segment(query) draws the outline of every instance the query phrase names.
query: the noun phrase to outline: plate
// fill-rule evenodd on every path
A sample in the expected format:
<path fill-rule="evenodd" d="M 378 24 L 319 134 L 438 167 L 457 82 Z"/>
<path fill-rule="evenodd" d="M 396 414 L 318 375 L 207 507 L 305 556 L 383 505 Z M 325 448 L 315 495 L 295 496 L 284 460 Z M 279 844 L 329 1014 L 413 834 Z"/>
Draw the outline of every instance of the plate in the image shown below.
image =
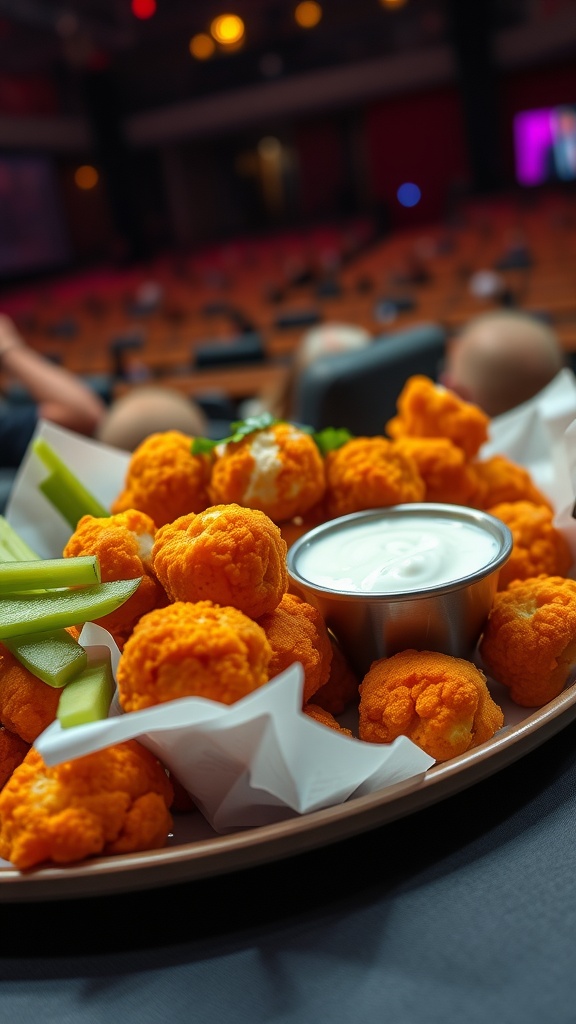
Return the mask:
<path fill-rule="evenodd" d="M 492 695 L 504 710 L 506 725 L 492 739 L 469 752 L 434 766 L 421 776 L 329 808 L 268 825 L 224 835 L 215 833 L 200 814 L 175 815 L 173 832 L 166 847 L 158 851 L 135 854 L 96 858 L 68 868 L 47 867 L 24 873 L 0 860 L 0 902 L 28 902 L 96 896 L 162 887 L 240 870 L 318 848 L 376 828 L 438 802 L 486 778 L 527 754 L 564 728 L 576 718 L 576 683 L 571 683 L 555 700 L 535 711 L 520 708 L 510 702 L 501 688 L 491 686 Z"/>

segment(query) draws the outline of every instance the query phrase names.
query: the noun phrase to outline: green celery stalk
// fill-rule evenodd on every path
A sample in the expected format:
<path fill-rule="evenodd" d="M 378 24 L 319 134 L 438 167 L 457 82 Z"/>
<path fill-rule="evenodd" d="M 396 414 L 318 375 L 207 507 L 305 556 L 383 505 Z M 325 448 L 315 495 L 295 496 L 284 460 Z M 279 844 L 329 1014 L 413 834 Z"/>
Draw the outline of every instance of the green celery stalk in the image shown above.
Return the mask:
<path fill-rule="evenodd" d="M 38 557 L 37 553 L 30 548 L 6 519 L 4 516 L 0 515 L 0 562 L 5 561 L 23 561 L 37 559 Z"/>
<path fill-rule="evenodd" d="M 96 555 L 68 557 L 35 560 L 0 562 L 0 597 L 6 595 L 25 591 L 90 585 L 101 582 L 99 561 Z"/>
<path fill-rule="evenodd" d="M 110 653 L 106 648 L 105 651 L 92 652 L 87 666 L 79 675 L 66 685 L 62 691 L 55 716 L 63 729 L 107 718 L 115 688 L 115 684 L 110 661 Z"/>
<path fill-rule="evenodd" d="M 0 598 L 0 640 L 20 635 L 41 632 L 95 620 L 113 611 L 124 603 L 135 591 L 141 581 L 141 576 L 135 579 L 108 582 L 77 589 L 58 590 L 29 594 L 13 594 L 8 597 Z"/>
<path fill-rule="evenodd" d="M 65 686 L 69 681 L 86 668 L 87 662 L 87 652 L 65 628 L 45 632 L 28 634 L 3 639 L 3 644 L 21 664 L 36 676 L 49 685 L 58 688 Z"/>
<path fill-rule="evenodd" d="M 32 448 L 50 472 L 49 476 L 39 484 L 39 489 L 74 530 L 81 516 L 88 514 L 98 518 L 107 517 L 111 514 L 80 481 L 53 449 L 43 438 L 37 438 L 33 443 Z"/>

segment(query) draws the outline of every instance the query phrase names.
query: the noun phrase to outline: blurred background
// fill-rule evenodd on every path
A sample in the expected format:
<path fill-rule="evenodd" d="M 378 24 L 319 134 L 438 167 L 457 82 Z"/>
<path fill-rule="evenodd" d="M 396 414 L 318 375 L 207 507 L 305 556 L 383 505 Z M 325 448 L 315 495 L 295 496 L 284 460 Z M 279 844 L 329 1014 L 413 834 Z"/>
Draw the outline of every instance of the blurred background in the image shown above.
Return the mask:
<path fill-rule="evenodd" d="M 171 381 L 188 393 L 238 402 L 270 386 L 269 370 L 284 373 L 304 326 L 324 321 L 352 322 L 377 335 L 429 320 L 449 331 L 489 304 L 517 304 L 555 322 L 567 349 L 576 348 L 575 213 L 576 162 L 570 155 L 576 117 L 576 4 L 566 0 L 225 0 L 0 0 L 0 304 L 39 351 L 94 380 L 108 398 L 123 385 L 151 378 Z M 564 163 L 553 151 L 562 131 L 568 140 Z M 215 363 L 236 369 L 233 380 L 215 376 Z"/>

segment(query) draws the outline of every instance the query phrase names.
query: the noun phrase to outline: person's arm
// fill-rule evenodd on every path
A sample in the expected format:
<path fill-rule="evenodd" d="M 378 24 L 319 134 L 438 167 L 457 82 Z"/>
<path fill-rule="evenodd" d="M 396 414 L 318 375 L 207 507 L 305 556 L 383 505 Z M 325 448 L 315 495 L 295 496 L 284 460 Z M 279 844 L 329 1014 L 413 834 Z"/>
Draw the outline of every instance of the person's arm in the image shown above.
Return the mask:
<path fill-rule="evenodd" d="M 53 363 L 28 346 L 9 317 L 0 314 L 0 371 L 4 372 L 26 389 L 37 406 L 39 416 L 56 424 L 85 435 L 92 436 L 105 414 L 105 404 L 95 392 L 79 378 L 64 368 Z"/>

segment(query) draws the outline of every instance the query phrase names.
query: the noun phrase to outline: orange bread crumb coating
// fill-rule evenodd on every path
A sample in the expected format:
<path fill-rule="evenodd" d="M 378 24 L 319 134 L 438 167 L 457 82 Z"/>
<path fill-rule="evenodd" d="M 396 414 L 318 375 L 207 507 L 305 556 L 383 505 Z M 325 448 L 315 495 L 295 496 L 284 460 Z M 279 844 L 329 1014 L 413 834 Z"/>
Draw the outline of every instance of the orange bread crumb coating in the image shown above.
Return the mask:
<path fill-rule="evenodd" d="M 507 589 L 496 594 L 481 640 L 479 650 L 488 673 L 508 689 L 512 700 L 519 705 L 527 707 L 539 707 L 556 697 L 565 686 L 576 657 L 576 581 L 562 577 L 541 575 L 530 579 L 512 582 Z"/>
<path fill-rule="evenodd" d="M 415 461 L 426 488 L 425 500 L 429 502 L 437 502 L 467 505 L 472 501 L 477 489 L 476 479 L 463 450 L 447 438 L 426 438 L 402 437 L 395 442 L 398 449 L 406 453 Z"/>
<path fill-rule="evenodd" d="M 36 676 L 17 660 L 5 646 L 0 643 L 0 721 L 7 729 L 16 734 L 27 743 L 31 744 L 55 718 L 61 690 L 47 684 Z"/>
<path fill-rule="evenodd" d="M 228 442 L 217 456 L 211 475 L 210 494 L 214 504 L 233 503 L 261 510 L 277 523 L 303 515 L 322 499 L 325 490 L 324 463 L 319 450 L 311 435 L 289 423 L 281 422 L 253 432 L 237 442 Z"/>
<path fill-rule="evenodd" d="M 292 594 L 286 593 L 275 610 L 266 614 L 258 620 L 267 636 L 273 652 L 269 667 L 269 677 L 273 678 L 296 661 L 301 662 L 304 672 L 303 703 L 306 703 L 317 690 L 326 683 L 329 677 L 332 658 L 332 647 L 327 629 L 320 612 L 309 603 Z"/>
<path fill-rule="evenodd" d="M 379 659 L 372 663 L 360 686 L 359 737 L 368 742 L 389 743 L 401 735 L 405 735 L 437 761 L 448 760 L 488 740 L 503 724 L 503 712 L 491 697 L 484 674 L 469 661 L 437 652 L 406 650 L 388 658 Z"/>
<path fill-rule="evenodd" d="M 340 725 L 334 716 L 330 712 L 319 706 L 313 703 L 307 703 L 303 709 L 304 713 L 311 718 L 321 724 L 352 738 L 352 733 L 350 729 Z"/>
<path fill-rule="evenodd" d="M 385 507 L 400 503 L 424 501 L 426 488 L 415 461 L 387 439 L 382 437 L 357 437 L 348 441 L 341 447 L 328 453 L 325 460 L 326 472 L 326 500 L 329 516 L 333 518 L 369 508 Z"/>
<path fill-rule="evenodd" d="M 0 725 L 0 788 L 1 790 L 16 768 L 22 761 L 30 748 L 30 744 L 23 740 L 21 737 Z"/>
<path fill-rule="evenodd" d="M 495 455 L 487 459 L 472 462 L 470 467 L 475 476 L 477 488 L 473 506 L 486 510 L 498 504 L 517 501 L 527 501 L 553 508 L 552 503 L 535 484 L 528 470 L 502 455 Z"/>
<path fill-rule="evenodd" d="M 59 865 L 76 862 L 95 855 L 114 855 L 163 847 L 173 824 L 169 809 L 172 799 L 172 788 L 164 768 L 146 748 L 133 740 L 51 767 L 46 766 L 36 749 L 32 748 L 0 793 L 0 854 L 22 871 L 50 861 Z"/>
<path fill-rule="evenodd" d="M 121 648 L 141 615 L 167 602 L 166 593 L 153 572 L 151 564 L 151 552 L 156 528 L 152 519 L 147 514 L 134 509 L 107 517 L 99 518 L 87 515 L 80 519 L 74 532 L 64 548 L 63 556 L 97 555 L 99 563 L 102 582 L 142 577 L 136 592 L 115 611 L 96 620 L 98 624 L 107 629 Z"/>
<path fill-rule="evenodd" d="M 152 518 L 157 528 L 189 512 L 199 512 L 211 503 L 207 491 L 212 465 L 212 455 L 191 453 L 192 437 L 175 430 L 151 434 L 133 452 L 130 459 L 122 491 L 111 505 L 111 512 L 118 513 L 133 508 L 144 512 Z"/>
<path fill-rule="evenodd" d="M 572 564 L 572 554 L 567 541 L 561 531 L 553 525 L 553 512 L 546 506 L 527 501 L 517 501 L 495 505 L 487 510 L 492 515 L 506 523 L 513 534 L 513 548 L 509 559 L 499 571 L 498 590 L 504 590 L 512 580 L 521 580 L 544 574 L 551 576 L 566 576 Z"/>
<path fill-rule="evenodd" d="M 339 715 L 351 705 L 358 702 L 359 692 L 359 680 L 349 663 L 339 644 L 330 636 L 333 653 L 328 681 L 314 693 L 314 703 L 334 715 Z"/>
<path fill-rule="evenodd" d="M 461 399 L 456 394 L 423 375 L 413 375 L 405 384 L 397 400 L 397 415 L 387 422 L 385 430 L 389 437 L 396 439 L 403 437 L 446 437 L 463 450 L 468 458 L 472 458 L 488 438 L 489 417 L 477 406 Z"/>
<path fill-rule="evenodd" d="M 117 670 L 118 695 L 123 711 L 131 712 L 183 697 L 195 696 L 230 704 L 266 683 L 269 678 L 268 667 L 273 653 L 264 631 L 258 624 L 236 608 L 218 606 L 209 601 L 194 602 L 179 602 L 151 612 L 142 618 L 124 647 Z"/>
<path fill-rule="evenodd" d="M 152 550 L 153 569 L 172 601 L 191 601 L 210 600 L 216 603 L 236 607 L 254 619 L 276 608 L 288 587 L 288 578 L 285 559 L 287 548 L 278 526 L 263 512 L 233 504 L 212 506 L 203 512 L 181 517 L 158 530 Z"/>

